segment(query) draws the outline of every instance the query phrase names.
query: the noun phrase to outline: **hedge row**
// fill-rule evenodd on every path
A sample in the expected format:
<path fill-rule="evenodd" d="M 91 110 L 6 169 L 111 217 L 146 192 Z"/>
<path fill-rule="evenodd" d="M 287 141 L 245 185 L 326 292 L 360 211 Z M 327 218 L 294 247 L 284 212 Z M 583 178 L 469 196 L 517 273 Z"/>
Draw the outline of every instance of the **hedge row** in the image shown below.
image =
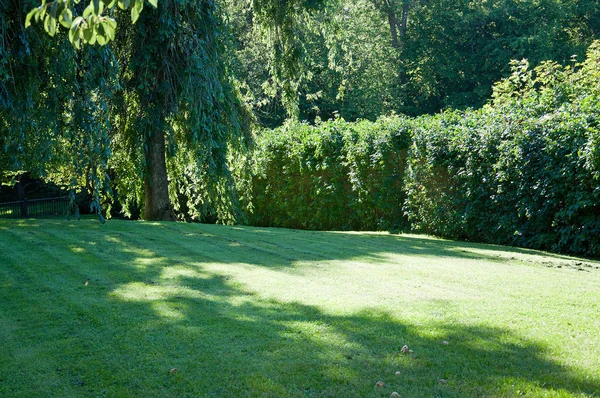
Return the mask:
<path fill-rule="evenodd" d="M 411 230 L 452 238 L 503 244 L 600 257 L 600 42 L 590 47 L 585 63 L 565 68 L 548 61 L 532 71 L 524 61 L 514 64 L 512 75 L 495 86 L 493 99 L 484 109 L 463 112 L 453 111 L 417 118 L 391 117 L 372 122 L 364 121 L 349 123 L 339 120 L 318 125 L 292 124 L 260 134 L 253 158 L 253 210 L 248 220 L 255 225 L 315 229 L 388 230 Z"/>
<path fill-rule="evenodd" d="M 409 119 L 385 118 L 375 122 L 348 123 L 341 120 L 328 122 L 315 127 L 304 124 L 290 124 L 275 130 L 265 131 L 259 137 L 253 159 L 253 178 L 252 185 L 254 210 L 249 217 L 250 223 L 255 225 L 310 229 L 374 230 L 404 228 L 409 224 L 401 209 L 406 198 L 403 184 L 407 162 L 406 156 L 410 142 Z"/>

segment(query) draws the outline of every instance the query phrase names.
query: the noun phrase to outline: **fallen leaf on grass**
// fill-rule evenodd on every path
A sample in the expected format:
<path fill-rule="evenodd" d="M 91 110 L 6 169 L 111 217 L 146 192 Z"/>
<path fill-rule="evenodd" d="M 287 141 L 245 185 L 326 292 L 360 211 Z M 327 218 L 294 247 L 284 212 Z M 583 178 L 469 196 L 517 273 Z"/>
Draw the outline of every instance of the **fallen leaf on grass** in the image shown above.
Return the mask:
<path fill-rule="evenodd" d="M 375 386 L 377 387 L 381 387 L 380 388 L 385 386 L 385 383 L 381 381 L 378 381 Z"/>
<path fill-rule="evenodd" d="M 169 374 L 173 374 L 179 371 L 178 370 L 177 368 L 173 368 L 169 370 Z"/>
<path fill-rule="evenodd" d="M 400 376 L 401 374 L 401 372 L 400 371 L 396 371 L 395 374 L 396 376 Z"/>
<path fill-rule="evenodd" d="M 395 397 L 400 397 L 400 395 L 396 392 L 392 392 L 390 396 L 390 398 Z"/>
<path fill-rule="evenodd" d="M 85 281 L 85 286 L 88 286 L 89 282 L 87 281 Z"/>
<path fill-rule="evenodd" d="M 442 341 L 441 344 L 443 345 L 447 345 L 450 343 L 447 341 Z"/>
<path fill-rule="evenodd" d="M 447 380 L 443 379 L 439 379 L 439 383 L 442 384 L 446 384 L 447 382 Z"/>

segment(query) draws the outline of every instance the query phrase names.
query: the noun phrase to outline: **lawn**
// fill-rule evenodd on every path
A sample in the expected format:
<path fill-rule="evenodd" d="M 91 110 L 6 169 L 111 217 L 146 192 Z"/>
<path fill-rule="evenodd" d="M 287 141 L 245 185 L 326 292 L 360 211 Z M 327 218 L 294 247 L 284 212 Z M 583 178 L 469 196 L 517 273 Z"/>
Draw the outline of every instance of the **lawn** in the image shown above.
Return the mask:
<path fill-rule="evenodd" d="M 402 397 L 600 397 L 600 262 L 495 246 L 452 242 L 423 236 L 376 233 L 318 232 L 193 224 L 110 221 L 103 225 L 93 220 L 0 220 L 0 397 L 204 397 L 390 397 L 394 391 Z M 405 344 L 411 352 L 401 352 Z"/>

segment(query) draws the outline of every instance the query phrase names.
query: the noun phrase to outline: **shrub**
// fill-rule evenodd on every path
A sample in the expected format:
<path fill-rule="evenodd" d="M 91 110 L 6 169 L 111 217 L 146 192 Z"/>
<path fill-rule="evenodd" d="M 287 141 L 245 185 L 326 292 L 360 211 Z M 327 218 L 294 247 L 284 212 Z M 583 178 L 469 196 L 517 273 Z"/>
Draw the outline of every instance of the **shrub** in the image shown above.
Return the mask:
<path fill-rule="evenodd" d="M 253 211 L 249 218 L 252 224 L 296 228 L 319 229 L 343 229 L 369 230 L 402 228 L 406 223 L 401 207 L 405 197 L 402 188 L 409 138 L 408 119 L 396 118 L 381 118 L 378 122 L 360 121 L 352 124 L 341 120 L 330 121 L 313 126 L 303 123 L 289 124 L 274 130 L 264 130 L 259 135 L 253 159 Z"/>
<path fill-rule="evenodd" d="M 415 119 L 406 183 L 407 197 L 405 210 L 413 229 L 445 237 L 480 241 L 596 256 L 600 255 L 600 193 L 598 158 L 599 80 L 598 43 L 591 47 L 585 64 L 565 68 L 553 63 L 545 63 L 531 71 L 526 62 L 514 63 L 513 75 L 496 86 L 494 100 L 480 111 L 449 112 L 439 115 Z"/>

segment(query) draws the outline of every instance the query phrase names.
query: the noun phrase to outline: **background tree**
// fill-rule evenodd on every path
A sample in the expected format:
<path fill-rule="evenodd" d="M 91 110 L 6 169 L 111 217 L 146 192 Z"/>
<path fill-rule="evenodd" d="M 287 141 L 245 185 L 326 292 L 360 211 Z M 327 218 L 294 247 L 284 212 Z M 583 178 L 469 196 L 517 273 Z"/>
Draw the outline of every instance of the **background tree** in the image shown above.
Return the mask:
<path fill-rule="evenodd" d="M 533 63 L 552 58 L 562 64 L 569 64 L 573 55 L 581 59 L 592 40 L 598 37 L 599 5 L 595 2 L 541 0 L 532 2 L 500 0 L 490 2 L 433 0 L 402 1 L 398 0 L 331 0 L 304 20 L 297 36 L 301 38 L 305 73 L 297 83 L 300 120 L 328 119 L 337 114 L 348 120 L 363 118 L 374 120 L 380 115 L 393 112 L 415 115 L 437 112 L 441 109 L 479 107 L 491 96 L 493 82 L 509 75 L 509 60 L 527 58 Z M 270 126 L 280 125 L 286 116 L 278 102 L 281 98 L 279 91 L 273 89 L 268 68 L 262 58 L 269 44 L 255 39 L 256 27 L 251 8 L 240 8 L 238 2 L 229 2 L 240 61 L 236 68 L 236 76 L 243 82 L 244 92 L 257 113 L 260 123 Z"/>

